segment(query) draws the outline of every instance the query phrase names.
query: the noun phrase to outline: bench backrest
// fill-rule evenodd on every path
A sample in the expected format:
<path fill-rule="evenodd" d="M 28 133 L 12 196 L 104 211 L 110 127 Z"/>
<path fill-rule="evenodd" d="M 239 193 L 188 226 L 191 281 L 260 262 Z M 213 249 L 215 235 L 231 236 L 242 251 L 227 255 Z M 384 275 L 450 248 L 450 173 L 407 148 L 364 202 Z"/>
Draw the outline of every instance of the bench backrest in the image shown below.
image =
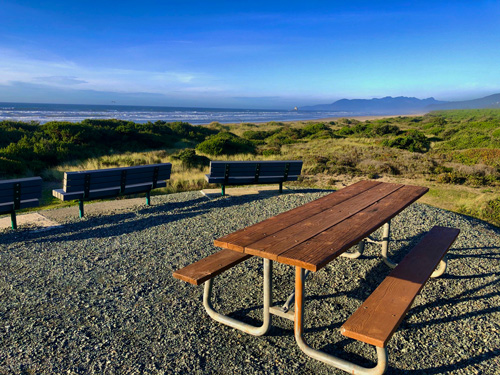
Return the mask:
<path fill-rule="evenodd" d="M 171 163 L 163 163 L 140 166 L 115 168 L 107 169 L 70 172 L 64 172 L 63 190 L 68 193 L 73 192 L 94 190 L 112 188 L 117 187 L 123 190 L 126 186 L 138 184 L 152 183 L 152 188 L 156 188 L 156 184 L 160 181 L 165 180 L 170 178 L 171 170 Z"/>
<path fill-rule="evenodd" d="M 260 177 L 264 178 L 275 177 L 280 178 L 284 181 L 291 179 L 295 179 L 300 175 L 303 162 L 300 160 L 293 160 L 289 161 L 210 161 L 210 178 L 220 179 L 221 178 L 254 178 L 257 182 Z"/>
<path fill-rule="evenodd" d="M 33 178 L 28 178 L 5 180 L 0 180 L 0 213 L 10 212 L 13 209 L 17 210 L 22 208 L 38 206 L 42 193 L 42 177 L 31 177 Z"/>

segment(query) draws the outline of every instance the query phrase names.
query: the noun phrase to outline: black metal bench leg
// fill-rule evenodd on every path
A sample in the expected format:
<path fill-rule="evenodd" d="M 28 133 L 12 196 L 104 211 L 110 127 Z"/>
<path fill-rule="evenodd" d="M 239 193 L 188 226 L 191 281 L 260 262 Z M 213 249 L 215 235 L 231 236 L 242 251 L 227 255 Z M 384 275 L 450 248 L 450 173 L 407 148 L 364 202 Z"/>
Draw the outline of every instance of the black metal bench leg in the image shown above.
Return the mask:
<path fill-rule="evenodd" d="M 84 202 L 83 200 L 79 200 L 79 216 L 81 219 L 84 215 Z"/>
<path fill-rule="evenodd" d="M 221 185 L 221 195 L 224 196 L 225 196 L 225 185 Z"/>
<path fill-rule="evenodd" d="M 283 186 L 281 181 L 279 184 L 279 193 L 282 194 L 283 190 Z"/>
<path fill-rule="evenodd" d="M 150 206 L 150 191 L 146 192 L 146 205 L 149 206 Z"/>
<path fill-rule="evenodd" d="M 15 210 L 14 209 L 11 213 L 11 223 L 12 229 L 16 230 L 17 228 L 17 222 Z"/>

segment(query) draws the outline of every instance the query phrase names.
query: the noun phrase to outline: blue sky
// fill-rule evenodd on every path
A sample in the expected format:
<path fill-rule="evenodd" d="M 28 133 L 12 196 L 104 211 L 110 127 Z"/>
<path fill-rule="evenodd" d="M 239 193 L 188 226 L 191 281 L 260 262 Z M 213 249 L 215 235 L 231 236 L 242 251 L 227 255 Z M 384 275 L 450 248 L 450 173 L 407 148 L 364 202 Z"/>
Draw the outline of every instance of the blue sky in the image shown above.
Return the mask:
<path fill-rule="evenodd" d="M 0 101 L 25 102 L 221 107 L 226 108 L 290 108 L 294 106 L 329 103 L 342 98 L 366 98 L 392 96 L 434 97 L 441 100 L 471 99 L 500 92 L 500 1 L 313 1 L 127 1 L 19 1 L 1 0 L 0 9 Z"/>

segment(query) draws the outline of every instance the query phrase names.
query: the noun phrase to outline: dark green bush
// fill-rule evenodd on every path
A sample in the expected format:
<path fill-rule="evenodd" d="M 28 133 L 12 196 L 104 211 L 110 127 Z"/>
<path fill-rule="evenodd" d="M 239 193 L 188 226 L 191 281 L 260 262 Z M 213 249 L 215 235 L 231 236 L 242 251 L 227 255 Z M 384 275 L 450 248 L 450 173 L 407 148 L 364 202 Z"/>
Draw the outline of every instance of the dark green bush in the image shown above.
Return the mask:
<path fill-rule="evenodd" d="M 395 125 L 385 124 L 375 124 L 371 129 L 371 133 L 376 136 L 382 136 L 389 135 L 394 134 L 392 135 L 397 135 L 400 131 L 399 127 Z"/>
<path fill-rule="evenodd" d="M 266 138 L 266 142 L 271 146 L 280 146 L 286 144 L 290 144 L 298 142 L 302 138 L 302 134 L 301 130 L 293 128 L 286 127 L 281 129 L 270 137 Z"/>
<path fill-rule="evenodd" d="M 424 134 L 416 130 L 410 130 L 404 135 L 406 136 L 397 137 L 393 139 L 385 140 L 381 143 L 385 146 L 397 148 L 407 150 L 412 152 L 416 152 L 423 153 L 428 151 L 430 147 L 430 142 Z"/>
<path fill-rule="evenodd" d="M 264 148 L 260 150 L 259 149 L 259 154 L 263 155 L 264 156 L 279 155 L 281 154 L 281 150 L 280 147 L 270 147 L 268 148 Z"/>
<path fill-rule="evenodd" d="M 210 165 L 210 159 L 204 156 L 196 155 L 196 151 L 193 149 L 184 149 L 176 155 L 172 156 L 173 159 L 181 160 L 183 167 L 188 168 L 197 168 L 201 169 L 206 166 Z"/>
<path fill-rule="evenodd" d="M 313 124 L 309 124 L 302 128 L 302 137 L 307 137 L 326 130 L 331 130 L 328 126 L 323 123 L 315 123 Z"/>
<path fill-rule="evenodd" d="M 257 131 L 249 130 L 251 131 L 246 131 L 243 133 L 243 137 L 250 140 L 263 140 L 267 138 L 280 131 L 280 129 L 276 129 L 278 130 L 266 131 Z"/>
<path fill-rule="evenodd" d="M 209 138 L 197 145 L 196 149 L 201 152 L 211 155 L 217 156 L 218 155 L 231 155 L 245 153 L 255 154 L 255 145 L 251 142 L 245 139 L 240 138 L 232 133 L 226 132 L 222 132 L 215 135 L 209 137 Z"/>
<path fill-rule="evenodd" d="M 341 136 L 345 136 L 354 134 L 354 132 L 352 128 L 348 126 L 343 126 L 342 128 L 337 131 L 337 134 Z"/>

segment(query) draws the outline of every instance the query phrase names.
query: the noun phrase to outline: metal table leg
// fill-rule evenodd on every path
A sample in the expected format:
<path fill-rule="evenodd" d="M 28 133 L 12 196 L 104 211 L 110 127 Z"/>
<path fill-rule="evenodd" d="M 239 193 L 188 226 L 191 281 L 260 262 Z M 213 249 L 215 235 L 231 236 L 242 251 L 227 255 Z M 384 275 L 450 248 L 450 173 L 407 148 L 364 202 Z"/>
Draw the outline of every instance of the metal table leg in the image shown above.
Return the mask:
<path fill-rule="evenodd" d="M 356 259 L 360 257 L 363 253 L 365 248 L 365 240 L 363 240 L 358 243 L 358 248 L 356 251 L 352 252 L 345 252 L 340 255 L 343 257 L 344 257 L 352 259 Z"/>
<path fill-rule="evenodd" d="M 372 368 L 366 368 L 318 350 L 311 348 L 303 338 L 303 322 L 304 300 L 305 295 L 304 290 L 304 269 L 296 266 L 295 295 L 295 315 L 294 324 L 295 338 L 298 345 L 304 353 L 313 358 L 352 374 L 362 374 L 379 375 L 384 373 L 387 367 L 387 352 L 386 348 L 376 347 L 378 360 L 377 365 Z"/>
<path fill-rule="evenodd" d="M 269 310 L 272 303 L 272 261 L 268 259 L 264 259 L 264 285 L 263 322 L 262 326 L 257 327 L 219 313 L 214 310 L 210 299 L 212 291 L 213 279 L 211 279 L 205 282 L 205 286 L 203 299 L 203 303 L 206 311 L 211 318 L 221 323 L 240 330 L 255 336 L 261 336 L 267 333 L 271 324 L 271 315 Z"/>
<path fill-rule="evenodd" d="M 432 278 L 436 278 L 444 274 L 447 268 L 447 256 L 445 256 L 440 262 L 438 268 L 432 273 L 430 277 Z"/>
<path fill-rule="evenodd" d="M 395 268 L 398 264 L 394 262 L 388 257 L 388 253 L 390 238 L 390 221 L 386 223 L 385 223 L 383 227 L 382 246 L 381 255 L 385 264 L 391 268 Z"/>

